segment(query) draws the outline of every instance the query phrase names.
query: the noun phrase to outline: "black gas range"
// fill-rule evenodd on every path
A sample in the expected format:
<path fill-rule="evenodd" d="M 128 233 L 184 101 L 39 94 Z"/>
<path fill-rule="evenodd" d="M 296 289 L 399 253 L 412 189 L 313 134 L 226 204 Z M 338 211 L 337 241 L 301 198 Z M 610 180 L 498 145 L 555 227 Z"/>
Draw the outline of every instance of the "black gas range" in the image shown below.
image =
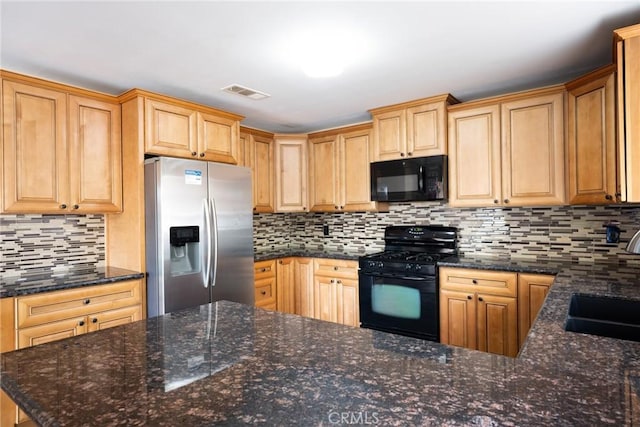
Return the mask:
<path fill-rule="evenodd" d="M 360 257 L 359 264 L 360 319 L 362 327 L 416 337 L 439 342 L 439 311 L 437 261 L 457 254 L 457 228 L 433 225 L 421 226 L 412 226 L 390 226 L 385 229 L 385 251 Z"/>

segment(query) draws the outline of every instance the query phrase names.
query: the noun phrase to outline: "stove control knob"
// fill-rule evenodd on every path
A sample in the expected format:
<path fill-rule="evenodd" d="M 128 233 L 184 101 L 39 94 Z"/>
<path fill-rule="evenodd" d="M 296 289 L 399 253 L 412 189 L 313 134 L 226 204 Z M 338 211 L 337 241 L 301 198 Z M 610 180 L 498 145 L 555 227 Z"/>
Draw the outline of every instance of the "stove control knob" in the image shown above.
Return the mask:
<path fill-rule="evenodd" d="M 416 272 L 420 272 L 422 270 L 422 266 L 418 264 L 416 265 L 415 265 L 414 269 Z"/>
<path fill-rule="evenodd" d="M 412 265 L 410 264 L 405 264 L 405 270 L 410 270 L 412 269 Z"/>
<path fill-rule="evenodd" d="M 377 265 L 377 267 L 382 269 L 383 267 L 384 269 L 384 262 L 380 261 L 379 261 Z"/>
<path fill-rule="evenodd" d="M 375 268 L 377 263 L 374 261 L 368 261 L 367 263 L 367 267 L 370 268 Z"/>

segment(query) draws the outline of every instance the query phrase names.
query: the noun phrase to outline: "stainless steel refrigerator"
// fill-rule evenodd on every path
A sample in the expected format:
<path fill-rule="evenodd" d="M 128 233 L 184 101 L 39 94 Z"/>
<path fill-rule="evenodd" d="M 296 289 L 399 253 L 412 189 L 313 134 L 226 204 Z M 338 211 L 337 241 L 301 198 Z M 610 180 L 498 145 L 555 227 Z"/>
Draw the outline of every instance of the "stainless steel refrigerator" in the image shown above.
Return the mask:
<path fill-rule="evenodd" d="M 224 299 L 254 305 L 253 264 L 253 240 L 251 172 L 248 168 L 202 161 L 158 157 L 145 160 L 146 253 L 147 283 L 147 316 L 152 317 L 186 308 Z"/>

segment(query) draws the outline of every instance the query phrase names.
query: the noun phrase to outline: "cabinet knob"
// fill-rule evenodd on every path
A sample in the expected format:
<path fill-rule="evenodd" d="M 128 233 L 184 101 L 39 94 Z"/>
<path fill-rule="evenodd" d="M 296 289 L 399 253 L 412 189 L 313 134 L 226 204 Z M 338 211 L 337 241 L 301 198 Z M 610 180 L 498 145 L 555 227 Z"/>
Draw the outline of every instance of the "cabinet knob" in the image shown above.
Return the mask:
<path fill-rule="evenodd" d="M 613 198 L 613 196 L 608 194 L 605 196 L 606 201 L 607 200 L 612 200 Z"/>
<path fill-rule="evenodd" d="M 86 305 L 90 304 L 91 300 L 89 299 L 85 299 L 83 303 Z"/>
<path fill-rule="evenodd" d="M 279 264 L 283 264 L 283 261 L 281 260 L 279 260 Z"/>
<path fill-rule="evenodd" d="M 66 209 L 67 207 L 67 205 L 66 204 L 62 204 L 58 207 L 60 207 L 60 209 Z"/>
<path fill-rule="evenodd" d="M 475 279 L 472 279 L 472 282 L 474 285 L 478 283 L 479 282 Z"/>
<path fill-rule="evenodd" d="M 618 193 L 615 193 L 615 197 L 617 198 L 621 198 L 622 194 L 620 192 L 616 192 Z"/>
<path fill-rule="evenodd" d="M 262 290 L 264 291 L 261 291 L 261 295 L 266 295 L 266 291 Z"/>
<path fill-rule="evenodd" d="M 471 300 L 472 298 L 471 294 L 470 296 L 469 294 L 467 297 L 468 300 Z"/>
<path fill-rule="evenodd" d="M 408 156 L 412 156 L 412 152 L 408 152 L 407 154 Z"/>
<path fill-rule="evenodd" d="M 509 203 L 510 202 L 509 199 L 504 199 L 504 203 Z"/>
<path fill-rule="evenodd" d="M 484 300 L 482 299 L 484 298 L 480 297 L 477 299 L 481 302 Z"/>
<path fill-rule="evenodd" d="M 337 280 L 337 283 L 340 284 L 342 283 L 341 280 Z"/>
<path fill-rule="evenodd" d="M 333 270 L 334 268 L 334 271 L 336 271 L 340 268 L 338 266 L 334 266 Z"/>
<path fill-rule="evenodd" d="M 77 204 L 75 204 L 71 207 L 75 210 L 79 209 L 79 205 Z"/>
<path fill-rule="evenodd" d="M 333 207 L 337 210 L 339 209 L 339 206 L 338 207 L 337 205 Z"/>
<path fill-rule="evenodd" d="M 205 153 L 200 153 L 200 157 L 204 157 L 205 155 Z"/>
<path fill-rule="evenodd" d="M 500 203 L 499 202 L 499 201 L 500 200 L 494 199 L 493 203 L 496 204 Z"/>
<path fill-rule="evenodd" d="M 78 325 L 80 326 L 84 326 L 85 322 L 83 321 L 79 321 Z"/>
<path fill-rule="evenodd" d="M 303 209 L 305 212 L 307 208 L 304 206 L 303 205 Z"/>
<path fill-rule="evenodd" d="M 191 152 L 191 155 L 195 157 L 196 155 L 197 157 L 197 152 L 193 151 L 195 152 Z"/>
<path fill-rule="evenodd" d="M 405 153 L 400 153 L 401 158 L 402 157 L 405 157 Z"/>
<path fill-rule="evenodd" d="M 98 322 L 98 319 L 97 318 L 93 318 L 92 320 L 92 324 L 93 322 L 94 324 Z"/>
<path fill-rule="evenodd" d="M 332 279 L 331 278 L 330 283 L 335 283 L 335 281 L 336 280 Z"/>
<path fill-rule="evenodd" d="M 255 207 L 254 206 L 253 211 L 256 211 L 258 209 Z"/>

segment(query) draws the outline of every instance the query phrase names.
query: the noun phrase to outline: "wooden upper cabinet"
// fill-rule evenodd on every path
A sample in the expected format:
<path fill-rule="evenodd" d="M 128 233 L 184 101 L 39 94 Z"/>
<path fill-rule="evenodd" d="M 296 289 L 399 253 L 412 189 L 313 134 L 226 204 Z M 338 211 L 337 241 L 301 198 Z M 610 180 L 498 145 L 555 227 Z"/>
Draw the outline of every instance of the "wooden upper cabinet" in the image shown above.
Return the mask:
<path fill-rule="evenodd" d="M 564 86 L 546 88 L 452 106 L 449 110 L 450 172 L 450 205 L 455 206 L 500 206 L 561 205 L 565 202 L 564 133 Z"/>
<path fill-rule="evenodd" d="M 275 197 L 274 184 L 274 143 L 273 134 L 255 129 L 241 127 L 239 140 L 243 143 L 244 159 L 244 166 L 252 168 L 252 179 L 254 212 L 274 212 Z"/>
<path fill-rule="evenodd" d="M 335 135 L 316 137 L 310 135 L 309 140 L 309 178 L 310 188 L 309 194 L 310 210 L 315 211 L 338 211 L 341 209 L 338 191 L 338 159 L 337 136 Z"/>
<path fill-rule="evenodd" d="M 315 211 L 340 212 L 345 211 L 367 211 L 386 210 L 389 206 L 384 203 L 371 202 L 370 197 L 370 164 L 372 157 L 371 134 L 371 124 L 363 124 L 314 133 L 309 135 L 309 192 L 310 210 Z"/>
<path fill-rule="evenodd" d="M 212 114 L 202 113 L 197 113 L 198 137 L 198 151 L 200 158 L 210 161 L 234 164 L 238 163 L 239 154 L 238 146 L 239 124 L 238 120 L 221 117 Z"/>
<path fill-rule="evenodd" d="M 115 98 L 58 84 L 3 71 L 3 122 L 4 126 L 3 179 L 3 212 L 24 213 L 109 213 L 122 211 L 122 152 L 120 128 L 120 107 Z"/>
<path fill-rule="evenodd" d="M 86 212 L 120 212 L 122 208 L 122 159 L 120 105 L 82 97 L 69 96 L 69 117 L 70 139 L 69 161 L 70 169 L 70 191 L 71 209 Z"/>
<path fill-rule="evenodd" d="M 370 110 L 373 117 L 373 161 L 393 160 L 408 157 L 418 157 L 447 154 L 447 106 L 458 102 L 450 94 L 437 96 Z"/>
<path fill-rule="evenodd" d="M 278 212 L 303 212 L 308 210 L 307 181 L 308 177 L 307 168 L 307 135 L 274 135 L 275 153 L 275 199 L 276 197 L 275 210 Z"/>
<path fill-rule="evenodd" d="M 618 192 L 615 129 L 615 67 L 611 65 L 595 71 L 566 84 L 568 95 L 567 144 L 567 199 L 570 204 L 603 204 L 616 202 Z"/>
<path fill-rule="evenodd" d="M 145 154 L 161 155 L 184 158 L 196 158 L 201 160 L 233 164 L 239 164 L 239 122 L 242 116 L 201 105 L 137 89 L 134 89 L 121 96 L 121 101 L 124 102 L 137 96 L 143 97 L 144 101 L 145 133 Z"/>
<path fill-rule="evenodd" d="M 619 175 L 621 191 L 621 201 L 632 202 L 640 202 L 640 66 L 640 23 L 614 31 L 615 51 L 617 70 L 617 110 L 619 149 Z"/>
<path fill-rule="evenodd" d="M 498 105 L 491 105 L 476 108 L 451 111 L 448 118 L 449 124 L 449 201 L 452 206 L 488 206 L 500 203 L 502 193 L 500 133 L 500 111 Z"/>

